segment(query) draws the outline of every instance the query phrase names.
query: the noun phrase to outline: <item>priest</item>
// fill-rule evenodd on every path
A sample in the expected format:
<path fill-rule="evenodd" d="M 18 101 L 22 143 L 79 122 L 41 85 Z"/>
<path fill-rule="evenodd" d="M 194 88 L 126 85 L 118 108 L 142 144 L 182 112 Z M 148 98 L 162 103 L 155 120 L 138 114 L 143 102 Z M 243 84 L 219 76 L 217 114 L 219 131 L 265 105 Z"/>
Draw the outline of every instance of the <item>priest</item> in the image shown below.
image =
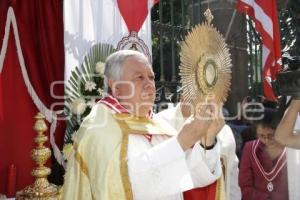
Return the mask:
<path fill-rule="evenodd" d="M 219 179 L 222 172 L 220 160 L 220 144 L 214 137 L 221 127 L 216 128 L 212 117 L 214 109 L 210 106 L 202 106 L 196 114 L 189 118 L 178 132 L 161 120 L 152 119 L 151 109 L 155 98 L 155 89 L 154 74 L 147 58 L 139 52 L 130 50 L 121 50 L 108 57 L 105 66 L 105 84 L 108 95 L 96 104 L 89 115 L 84 120 L 74 138 L 73 150 L 68 161 L 63 190 L 63 199 L 77 199 L 122 200 L 139 199 L 143 200 L 150 199 L 176 200 L 183 199 L 183 192 L 198 187 L 202 187 L 212 183 Z M 211 138 L 210 150 L 205 153 L 200 140 L 205 134 Z"/>

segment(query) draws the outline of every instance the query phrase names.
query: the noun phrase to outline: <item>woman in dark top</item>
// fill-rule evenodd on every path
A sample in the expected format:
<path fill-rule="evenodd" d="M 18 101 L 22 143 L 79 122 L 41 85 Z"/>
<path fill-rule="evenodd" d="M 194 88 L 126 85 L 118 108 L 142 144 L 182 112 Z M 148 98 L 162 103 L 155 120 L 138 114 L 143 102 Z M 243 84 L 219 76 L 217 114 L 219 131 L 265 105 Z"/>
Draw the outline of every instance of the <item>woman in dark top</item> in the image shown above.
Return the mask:
<path fill-rule="evenodd" d="M 279 121 L 279 117 L 277 111 L 272 109 L 265 109 L 264 114 L 262 119 L 255 122 L 257 135 L 258 139 L 246 143 L 243 152 L 241 160 L 239 176 L 239 183 L 242 193 L 243 200 L 289 200 L 288 193 L 287 169 L 285 148 L 274 139 L 274 133 Z"/>

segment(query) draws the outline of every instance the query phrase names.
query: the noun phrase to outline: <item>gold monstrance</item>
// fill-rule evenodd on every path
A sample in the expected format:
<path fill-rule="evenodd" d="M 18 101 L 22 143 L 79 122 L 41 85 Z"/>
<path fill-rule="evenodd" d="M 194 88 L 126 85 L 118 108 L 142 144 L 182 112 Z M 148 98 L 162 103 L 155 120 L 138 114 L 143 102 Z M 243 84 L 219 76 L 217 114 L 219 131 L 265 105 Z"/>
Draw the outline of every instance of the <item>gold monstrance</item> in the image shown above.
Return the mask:
<path fill-rule="evenodd" d="M 44 133 L 47 129 L 46 124 L 44 120 L 45 118 L 40 112 L 35 116 L 36 122 L 33 129 L 37 132 L 37 136 L 34 138 L 34 142 L 38 145 L 32 150 L 32 159 L 36 162 L 37 166 L 36 168 L 32 170 L 32 175 L 36 178 L 34 183 L 20 191 L 16 195 L 16 199 L 19 200 L 57 200 L 58 198 L 59 191 L 57 186 L 49 183 L 47 177 L 51 172 L 50 168 L 43 166 L 47 161 L 51 155 L 51 150 L 43 145 L 48 140 Z"/>
<path fill-rule="evenodd" d="M 231 60 L 229 50 L 224 38 L 222 36 L 211 23 L 213 16 L 208 8 L 204 14 L 207 20 L 207 21 L 194 27 L 191 32 L 188 33 L 181 47 L 180 60 L 181 60 L 180 69 L 180 73 L 183 90 L 183 99 L 185 103 L 190 103 L 196 108 L 199 103 L 204 103 L 209 99 L 213 100 L 217 103 L 225 102 L 230 88 L 231 80 Z"/>

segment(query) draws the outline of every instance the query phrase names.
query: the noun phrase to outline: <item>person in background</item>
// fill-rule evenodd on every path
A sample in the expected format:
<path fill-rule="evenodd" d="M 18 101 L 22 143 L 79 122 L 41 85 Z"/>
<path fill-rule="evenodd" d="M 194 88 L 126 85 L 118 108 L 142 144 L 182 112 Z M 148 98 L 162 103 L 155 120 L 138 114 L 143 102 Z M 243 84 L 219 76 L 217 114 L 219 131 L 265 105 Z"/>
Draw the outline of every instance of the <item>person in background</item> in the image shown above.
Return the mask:
<path fill-rule="evenodd" d="M 235 139 L 231 130 L 229 126 L 225 125 L 224 119 L 221 115 L 216 118 L 214 122 L 215 124 L 212 131 L 216 134 L 219 129 L 219 132 L 217 138 L 219 145 L 220 143 L 221 150 L 220 152 L 223 165 L 224 176 L 225 180 L 225 199 L 230 200 L 241 200 L 241 193 L 240 189 L 238 185 L 238 159 L 235 153 L 236 147 Z M 156 114 L 156 118 L 164 120 L 177 130 L 180 130 L 184 124 L 185 120 L 190 117 L 191 113 L 191 107 L 182 103 L 178 103 L 176 106 L 162 111 Z M 217 184 L 216 182 L 212 184 L 205 187 L 193 189 L 184 193 L 184 199 L 191 200 L 199 200 L 197 199 L 205 200 L 216 199 L 216 190 Z M 206 156 L 209 156 L 210 152 L 209 148 Z M 219 109 L 220 114 L 223 112 Z"/>
<path fill-rule="evenodd" d="M 297 119 L 299 115 L 300 107 L 300 100 L 293 99 L 287 109 L 275 132 L 275 137 L 277 141 L 279 141 L 282 145 L 293 148 L 300 149 L 300 135 L 295 133 L 297 133 L 298 132 L 293 130 L 296 124 Z"/>
<path fill-rule="evenodd" d="M 275 130 L 280 120 L 278 111 L 274 109 L 265 108 L 263 113 L 257 113 L 257 119 L 255 122 L 256 132 L 258 139 L 253 141 L 247 142 L 244 147 L 241 159 L 239 177 L 239 183 L 242 193 L 242 200 L 289 200 L 288 191 L 287 164 L 285 147 L 276 141 L 274 137 Z"/>
<path fill-rule="evenodd" d="M 265 97 L 259 95 L 254 98 L 252 98 L 248 96 L 243 100 L 242 104 L 242 108 L 246 110 L 242 111 L 245 115 L 245 117 L 243 114 L 243 121 L 247 127 L 243 129 L 240 133 L 243 142 L 242 143 L 241 149 L 240 153 L 242 152 L 245 144 L 250 141 L 257 139 L 256 129 L 255 124 L 255 120 L 256 116 L 254 115 L 260 115 L 257 112 L 263 111 L 265 108 L 270 109 L 277 109 L 278 107 L 278 103 L 276 102 L 272 102 L 265 99 Z M 242 156 L 240 155 L 242 154 L 238 154 L 239 158 Z"/>

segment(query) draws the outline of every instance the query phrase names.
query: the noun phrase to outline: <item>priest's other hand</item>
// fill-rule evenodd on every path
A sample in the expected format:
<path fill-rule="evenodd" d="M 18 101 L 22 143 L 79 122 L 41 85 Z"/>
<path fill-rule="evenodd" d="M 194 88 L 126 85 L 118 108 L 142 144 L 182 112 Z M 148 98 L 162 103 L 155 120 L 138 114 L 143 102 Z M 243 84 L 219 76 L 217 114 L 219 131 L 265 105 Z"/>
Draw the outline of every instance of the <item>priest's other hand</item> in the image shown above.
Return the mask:
<path fill-rule="evenodd" d="M 213 113 L 214 115 L 212 106 L 210 104 L 201 106 L 197 113 L 188 118 L 185 122 L 177 137 L 179 143 L 183 149 L 184 150 L 186 150 L 192 146 L 198 141 L 206 135 L 211 124 L 214 118 Z M 209 131 L 212 132 L 213 130 Z"/>
<path fill-rule="evenodd" d="M 204 143 L 204 139 L 202 139 L 202 144 L 203 142 L 206 146 L 210 146 L 214 144 L 215 143 L 215 139 L 217 135 L 221 130 L 224 126 L 225 124 L 225 120 L 221 109 L 218 108 L 222 108 L 221 106 L 216 107 L 219 109 L 216 110 L 214 110 L 212 122 L 210 124 L 207 131 L 206 138 L 205 136 L 206 141 Z"/>

